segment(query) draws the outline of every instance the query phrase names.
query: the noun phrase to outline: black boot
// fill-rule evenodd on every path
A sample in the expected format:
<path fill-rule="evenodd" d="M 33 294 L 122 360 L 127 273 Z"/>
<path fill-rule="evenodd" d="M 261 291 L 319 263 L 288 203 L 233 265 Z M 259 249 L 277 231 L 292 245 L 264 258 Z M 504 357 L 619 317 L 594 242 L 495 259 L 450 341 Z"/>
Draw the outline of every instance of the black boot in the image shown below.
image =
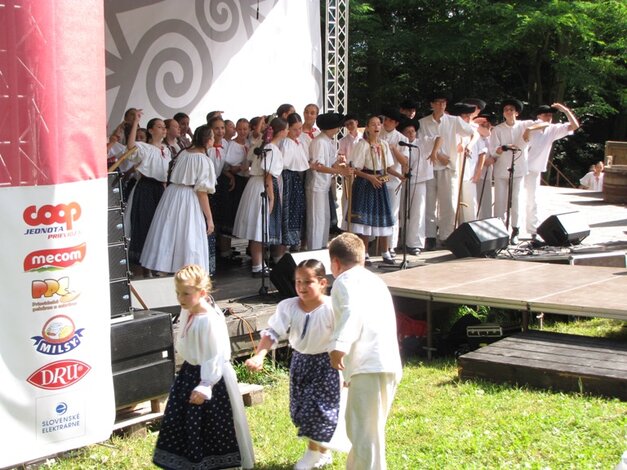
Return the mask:
<path fill-rule="evenodd" d="M 510 239 L 510 243 L 513 245 L 517 245 L 519 242 L 519 228 L 517 227 L 513 227 L 512 230 L 511 238 Z"/>
<path fill-rule="evenodd" d="M 434 251 L 436 247 L 436 239 L 431 237 L 429 237 L 425 239 L 425 244 L 424 251 Z"/>

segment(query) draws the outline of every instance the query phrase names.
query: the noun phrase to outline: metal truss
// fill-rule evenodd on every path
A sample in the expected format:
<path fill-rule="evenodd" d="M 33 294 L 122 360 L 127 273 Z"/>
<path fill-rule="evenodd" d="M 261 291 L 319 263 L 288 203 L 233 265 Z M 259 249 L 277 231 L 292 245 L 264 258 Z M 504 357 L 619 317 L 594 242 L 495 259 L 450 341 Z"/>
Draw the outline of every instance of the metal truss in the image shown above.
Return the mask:
<path fill-rule="evenodd" d="M 325 88 L 324 111 L 346 113 L 347 107 L 348 65 L 348 41 L 349 19 L 349 0 L 326 0 L 326 16 L 325 21 L 326 33 L 325 68 Z"/>

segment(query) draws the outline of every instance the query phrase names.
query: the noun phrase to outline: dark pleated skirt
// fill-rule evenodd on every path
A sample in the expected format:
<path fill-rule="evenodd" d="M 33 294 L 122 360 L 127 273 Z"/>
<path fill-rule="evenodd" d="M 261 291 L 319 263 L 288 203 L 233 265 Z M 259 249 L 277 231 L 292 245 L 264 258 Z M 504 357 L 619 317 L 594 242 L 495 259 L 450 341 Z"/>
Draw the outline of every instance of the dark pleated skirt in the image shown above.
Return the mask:
<path fill-rule="evenodd" d="M 295 171 L 283 170 L 282 175 L 283 184 L 282 201 L 282 245 L 289 246 L 299 245 L 303 236 L 305 223 L 305 210 L 306 206 L 304 173 Z"/>
<path fill-rule="evenodd" d="M 163 194 L 165 189 L 163 184 L 155 179 L 142 176 L 136 184 L 132 202 L 131 215 L 131 239 L 129 245 L 129 261 L 134 264 L 139 264 L 142 251 L 147 235 L 158 204 Z"/>
<path fill-rule="evenodd" d="M 185 361 L 171 389 L 153 456 L 153 464 L 165 469 L 184 469 L 205 470 L 238 467 L 241 461 L 228 393 L 223 379 L 213 386 L 211 400 L 205 401 L 203 405 L 193 405 L 188 402 L 192 391 L 200 381 L 200 366 L 192 366 Z"/>
<path fill-rule="evenodd" d="M 298 429 L 298 436 L 304 437 L 320 442 L 330 442 L 337 426 L 340 402 L 340 379 L 337 371 L 331 367 L 328 353 L 324 353 L 312 355 L 293 351 L 290 369 L 290 413 L 292 421 Z"/>
<path fill-rule="evenodd" d="M 374 188 L 370 182 L 363 178 L 356 178 L 353 184 L 352 199 L 352 212 L 351 223 L 353 223 L 375 227 L 389 227 L 394 225 L 394 219 L 391 212 L 388 193 L 385 182 L 380 188 Z"/>
<path fill-rule="evenodd" d="M 279 192 L 278 179 L 272 176 L 273 190 L 275 197 L 273 208 L 268 217 L 268 245 L 280 245 L 282 242 L 282 211 L 281 196 Z"/>

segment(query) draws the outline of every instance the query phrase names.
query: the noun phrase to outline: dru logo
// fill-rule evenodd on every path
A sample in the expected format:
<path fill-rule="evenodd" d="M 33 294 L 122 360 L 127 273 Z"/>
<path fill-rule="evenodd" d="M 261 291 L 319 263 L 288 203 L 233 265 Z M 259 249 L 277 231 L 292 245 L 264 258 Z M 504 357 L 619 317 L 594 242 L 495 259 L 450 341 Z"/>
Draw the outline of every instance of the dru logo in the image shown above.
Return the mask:
<path fill-rule="evenodd" d="M 60 224 L 64 224 L 68 230 L 72 230 L 73 223 L 80 218 L 82 210 L 80 205 L 76 202 L 54 205 L 47 204 L 42 206 L 38 209 L 34 204 L 26 208 L 23 213 L 23 219 L 28 225 L 33 226 Z"/>
<path fill-rule="evenodd" d="M 69 387 L 82 379 L 91 369 L 89 365 L 81 361 L 70 359 L 68 360 L 62 360 L 53 362 L 41 367 L 31 374 L 27 379 L 30 384 L 41 389 L 52 390 L 57 390 Z"/>

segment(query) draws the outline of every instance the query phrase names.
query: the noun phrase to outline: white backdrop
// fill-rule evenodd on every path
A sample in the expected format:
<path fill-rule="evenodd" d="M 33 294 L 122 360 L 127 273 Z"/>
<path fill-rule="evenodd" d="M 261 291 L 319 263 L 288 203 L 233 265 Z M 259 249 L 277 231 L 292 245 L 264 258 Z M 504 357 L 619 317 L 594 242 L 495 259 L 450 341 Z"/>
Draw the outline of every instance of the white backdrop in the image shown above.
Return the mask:
<path fill-rule="evenodd" d="M 109 129 L 121 122 L 125 109 L 131 107 L 144 108 L 143 125 L 152 117 L 170 118 L 179 110 L 190 115 L 192 128 L 205 123 L 206 113 L 215 110 L 225 111 L 224 117 L 234 121 L 241 117 L 251 118 L 256 115 L 273 113 L 281 103 L 292 103 L 300 114 L 305 105 L 311 102 L 321 105 L 323 99 L 319 0 L 141 0 L 109 0 L 105 2 L 107 86 L 107 110 Z"/>

